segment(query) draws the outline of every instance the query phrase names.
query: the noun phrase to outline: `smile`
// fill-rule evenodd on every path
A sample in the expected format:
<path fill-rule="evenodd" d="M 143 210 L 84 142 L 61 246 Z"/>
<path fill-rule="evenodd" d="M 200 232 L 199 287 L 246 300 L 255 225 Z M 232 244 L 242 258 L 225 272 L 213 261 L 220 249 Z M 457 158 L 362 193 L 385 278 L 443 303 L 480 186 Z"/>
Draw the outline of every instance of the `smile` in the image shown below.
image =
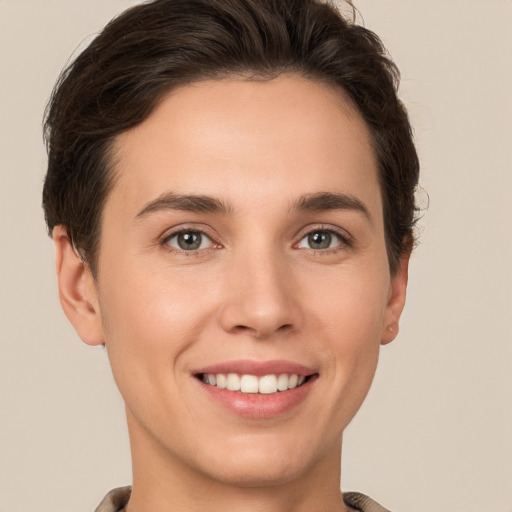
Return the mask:
<path fill-rule="evenodd" d="M 306 376 L 297 374 L 272 374 L 264 375 L 259 377 L 255 375 L 247 374 L 240 375 L 236 373 L 219 373 L 215 374 L 211 373 L 204 373 L 199 376 L 204 383 L 222 389 L 226 389 L 230 391 L 240 391 L 241 393 L 256 394 L 263 394 L 267 395 L 285 391 L 298 387 L 304 384 L 307 378 Z"/>
<path fill-rule="evenodd" d="M 278 360 L 270 361 L 255 361 L 241 360 L 226 362 L 196 369 L 192 373 L 194 379 L 209 399 L 210 403 L 217 404 L 238 416 L 253 419 L 266 419 L 275 418 L 296 409 L 305 401 L 312 391 L 319 376 L 318 369 L 309 367 L 289 361 Z"/>

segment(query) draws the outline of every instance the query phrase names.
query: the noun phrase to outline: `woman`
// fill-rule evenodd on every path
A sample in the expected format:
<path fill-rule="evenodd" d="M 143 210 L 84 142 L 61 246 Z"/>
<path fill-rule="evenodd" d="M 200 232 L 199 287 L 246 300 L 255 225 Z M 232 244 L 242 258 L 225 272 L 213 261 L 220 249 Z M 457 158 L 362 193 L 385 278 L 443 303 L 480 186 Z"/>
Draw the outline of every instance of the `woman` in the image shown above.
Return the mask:
<path fill-rule="evenodd" d="M 407 115 L 396 95 L 397 73 L 376 35 L 344 19 L 333 7 L 314 0 L 158 0 L 134 7 L 112 21 L 63 74 L 52 96 L 46 121 L 49 161 L 43 200 L 49 230 L 55 242 L 60 299 L 65 312 L 85 344 L 106 346 L 116 382 L 125 402 L 133 464 L 133 487 L 112 491 L 97 511 L 199 510 L 376 511 L 385 510 L 363 494 L 339 492 L 342 432 L 363 402 L 375 372 L 380 345 L 394 340 L 405 300 L 408 260 L 413 245 L 414 195 L 419 167 Z"/>

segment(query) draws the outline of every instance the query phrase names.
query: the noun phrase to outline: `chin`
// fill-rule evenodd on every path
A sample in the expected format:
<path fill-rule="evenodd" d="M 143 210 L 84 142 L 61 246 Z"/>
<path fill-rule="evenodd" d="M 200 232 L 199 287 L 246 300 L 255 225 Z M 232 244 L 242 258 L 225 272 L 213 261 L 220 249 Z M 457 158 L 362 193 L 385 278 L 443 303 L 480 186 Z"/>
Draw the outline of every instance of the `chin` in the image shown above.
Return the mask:
<path fill-rule="evenodd" d="M 283 462 L 282 464 L 276 465 L 269 461 L 261 464 L 247 463 L 219 467 L 209 468 L 207 476 L 225 484 L 231 486 L 243 488 L 254 488 L 284 485 L 297 479 L 305 472 L 305 468 L 298 465 L 292 462 Z"/>
<path fill-rule="evenodd" d="M 263 487 L 284 485 L 299 478 L 315 465 L 316 459 L 311 450 L 306 451 L 299 446 L 292 450 L 287 443 L 282 443 L 277 447 L 269 441 L 252 446 L 247 446 L 242 449 L 233 450 L 229 449 L 223 451 L 224 455 L 219 457 L 212 453 L 213 460 L 203 460 L 201 465 L 203 474 L 225 484 L 249 488 Z M 225 454 L 237 453 L 236 458 Z"/>

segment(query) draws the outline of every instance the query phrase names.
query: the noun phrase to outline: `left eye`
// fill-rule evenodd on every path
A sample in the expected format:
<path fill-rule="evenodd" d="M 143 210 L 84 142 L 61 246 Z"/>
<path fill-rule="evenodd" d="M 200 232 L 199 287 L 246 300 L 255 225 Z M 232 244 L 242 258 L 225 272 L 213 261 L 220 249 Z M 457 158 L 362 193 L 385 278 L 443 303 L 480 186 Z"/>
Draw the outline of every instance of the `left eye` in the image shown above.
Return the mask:
<path fill-rule="evenodd" d="M 199 231 L 188 230 L 175 233 L 166 239 L 165 243 L 174 248 L 184 251 L 193 251 L 206 249 L 212 246 L 213 242 L 207 235 Z"/>
<path fill-rule="evenodd" d="M 334 248 L 342 245 L 343 241 L 342 237 L 333 231 L 323 230 L 317 230 L 309 233 L 301 239 L 297 246 L 299 248 L 305 248 L 317 250 L 322 250 Z"/>

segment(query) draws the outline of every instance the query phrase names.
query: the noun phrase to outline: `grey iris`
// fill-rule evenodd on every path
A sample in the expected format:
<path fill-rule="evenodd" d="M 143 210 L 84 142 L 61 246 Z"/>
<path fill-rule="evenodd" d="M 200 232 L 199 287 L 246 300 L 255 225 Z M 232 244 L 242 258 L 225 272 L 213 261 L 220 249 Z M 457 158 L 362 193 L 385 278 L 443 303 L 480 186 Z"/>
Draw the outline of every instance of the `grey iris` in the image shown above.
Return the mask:
<path fill-rule="evenodd" d="M 178 234 L 177 239 L 178 244 L 181 249 L 186 250 L 194 250 L 198 249 L 201 245 L 202 237 L 201 233 L 193 232 L 186 232 Z"/>
<path fill-rule="evenodd" d="M 308 237 L 308 242 L 309 246 L 313 249 L 325 249 L 330 247 L 332 239 L 332 235 L 327 232 L 313 232 Z"/>

